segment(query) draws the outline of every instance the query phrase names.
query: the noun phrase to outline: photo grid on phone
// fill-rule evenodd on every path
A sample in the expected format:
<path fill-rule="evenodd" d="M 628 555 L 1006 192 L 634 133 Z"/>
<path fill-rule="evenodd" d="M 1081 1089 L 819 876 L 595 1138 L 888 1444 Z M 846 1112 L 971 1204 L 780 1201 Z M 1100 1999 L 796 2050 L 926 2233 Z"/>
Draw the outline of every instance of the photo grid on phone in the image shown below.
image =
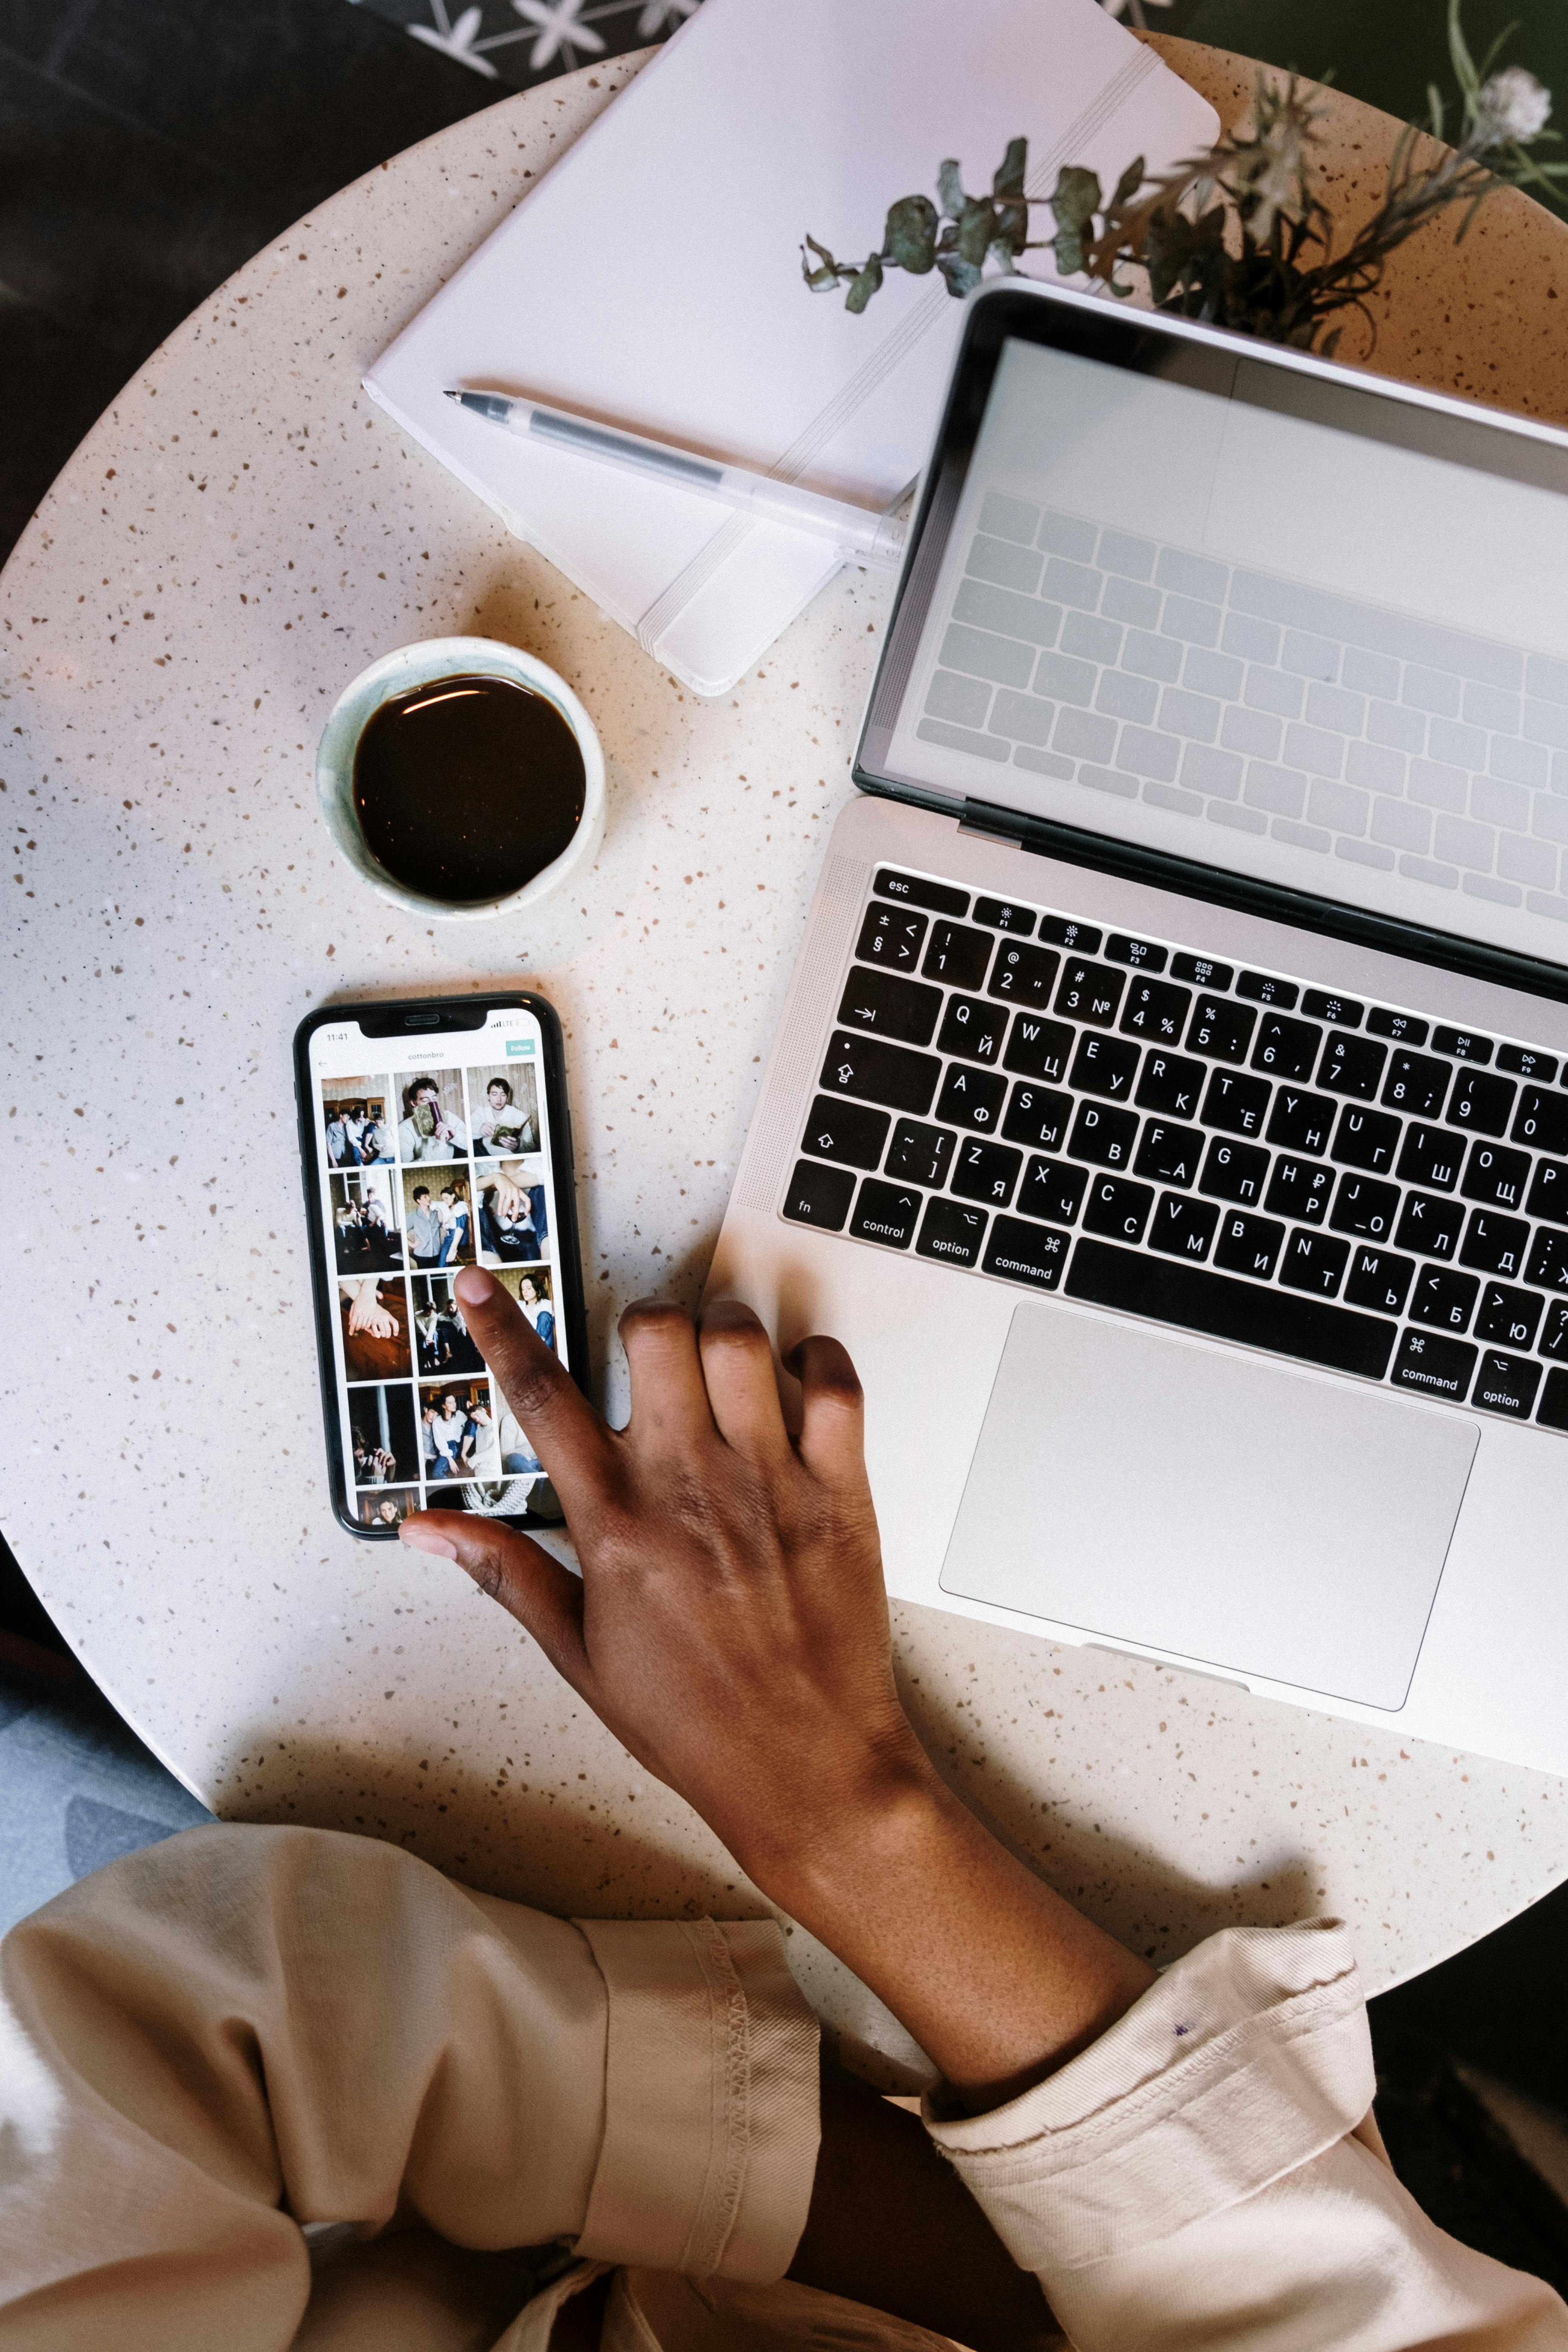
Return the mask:
<path fill-rule="evenodd" d="M 556 1292 L 547 1123 L 535 1057 L 409 1070 L 392 1069 L 318 1078 L 326 1233 L 338 1326 L 336 1349 L 345 1478 L 354 1516 L 366 1529 L 393 1528 L 419 1508 L 462 1509 L 496 1517 L 554 1508 L 537 1454 L 489 1374 L 465 1323 L 453 1284 L 462 1266 L 479 1264 L 494 1273 L 547 1344 L 566 1359 Z"/>

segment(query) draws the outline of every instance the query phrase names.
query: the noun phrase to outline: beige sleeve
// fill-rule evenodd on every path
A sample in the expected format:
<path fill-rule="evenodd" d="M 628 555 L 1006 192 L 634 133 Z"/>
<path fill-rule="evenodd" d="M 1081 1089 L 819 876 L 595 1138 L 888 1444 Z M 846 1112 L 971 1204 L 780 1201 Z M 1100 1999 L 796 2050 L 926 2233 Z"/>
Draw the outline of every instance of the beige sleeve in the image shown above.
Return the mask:
<path fill-rule="evenodd" d="M 311 2278 L 302 2223 L 424 2224 L 461 2248 L 513 2248 L 562 2241 L 585 2256 L 763 2282 L 783 2275 L 805 2223 L 817 2147 L 816 2023 L 791 1981 L 773 1923 L 573 1924 L 459 1888 L 405 1853 L 371 1840 L 300 1829 L 204 1826 L 103 1869 L 16 1927 L 0 1947 L 0 2346 L 4 2352 L 283 2352 L 301 2322 Z"/>
<path fill-rule="evenodd" d="M 1550 2288 L 1461 2245 L 1434 2226 L 1357 2131 L 1375 2089 L 1370 2038 L 1348 1933 L 1338 1921 L 1287 1928 L 1226 1930 L 1173 1965 L 1110 2032 L 1044 2083 L 993 2114 L 953 2121 L 927 2111 L 930 2127 L 1017 2261 L 1037 2275 L 1060 2324 L 1082 2352 L 1169 2352 L 1223 2342 L 1230 2352 L 1294 2352 L 1310 2344 L 1345 2352 L 1404 2352 L 1439 2345 L 1482 2352 L 1568 2352 L 1568 2310 Z"/>

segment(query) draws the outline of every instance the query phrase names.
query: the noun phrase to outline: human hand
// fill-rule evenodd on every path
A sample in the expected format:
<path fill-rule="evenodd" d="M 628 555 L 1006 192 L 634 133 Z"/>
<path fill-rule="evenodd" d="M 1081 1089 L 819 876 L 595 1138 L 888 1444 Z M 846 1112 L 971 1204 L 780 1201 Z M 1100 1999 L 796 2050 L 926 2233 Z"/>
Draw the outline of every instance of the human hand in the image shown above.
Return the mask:
<path fill-rule="evenodd" d="M 364 1330 L 376 1339 L 393 1338 L 396 1329 L 395 1318 L 379 1301 L 379 1277 L 368 1277 L 359 1283 L 354 1291 L 348 1321 L 348 1332 L 352 1336 Z"/>

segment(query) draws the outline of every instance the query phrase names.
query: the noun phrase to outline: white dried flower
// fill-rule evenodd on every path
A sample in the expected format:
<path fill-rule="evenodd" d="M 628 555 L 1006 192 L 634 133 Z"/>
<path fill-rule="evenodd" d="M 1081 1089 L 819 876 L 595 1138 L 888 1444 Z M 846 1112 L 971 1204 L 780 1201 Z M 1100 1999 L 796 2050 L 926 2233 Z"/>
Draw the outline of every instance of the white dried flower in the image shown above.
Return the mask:
<path fill-rule="evenodd" d="M 1527 142 L 1542 133 L 1552 113 L 1552 93 L 1526 68 L 1513 66 L 1490 77 L 1479 91 L 1474 134 L 1477 143 L 1484 148 Z"/>

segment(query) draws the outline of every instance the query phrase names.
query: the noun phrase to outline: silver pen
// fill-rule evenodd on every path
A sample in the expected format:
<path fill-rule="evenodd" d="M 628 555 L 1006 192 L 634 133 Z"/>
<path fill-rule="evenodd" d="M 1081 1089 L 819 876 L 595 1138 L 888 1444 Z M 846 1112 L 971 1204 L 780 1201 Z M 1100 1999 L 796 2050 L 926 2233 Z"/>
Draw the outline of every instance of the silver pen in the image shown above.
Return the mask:
<path fill-rule="evenodd" d="M 669 484 L 752 515 L 808 530 L 833 541 L 846 556 L 876 568 L 898 570 L 907 543 L 905 525 L 888 516 L 644 436 L 612 428 L 533 401 L 478 391 L 447 388 L 446 396 L 471 414 L 503 429 L 592 460 L 657 477 Z"/>

